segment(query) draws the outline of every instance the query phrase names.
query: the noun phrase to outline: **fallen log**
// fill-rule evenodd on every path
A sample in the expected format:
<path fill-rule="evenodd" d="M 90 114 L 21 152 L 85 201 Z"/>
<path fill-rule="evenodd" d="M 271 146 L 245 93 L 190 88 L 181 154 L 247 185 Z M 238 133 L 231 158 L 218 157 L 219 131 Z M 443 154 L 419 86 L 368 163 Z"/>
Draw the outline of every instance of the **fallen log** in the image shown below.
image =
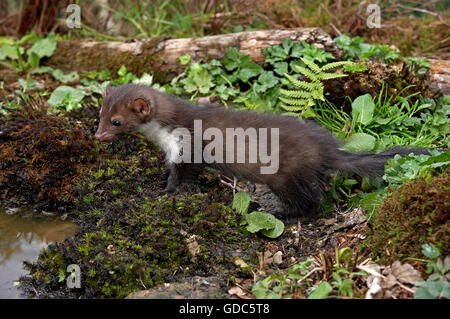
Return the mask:
<path fill-rule="evenodd" d="M 249 31 L 229 34 L 210 36 L 199 38 L 184 38 L 180 39 L 158 38 L 139 40 L 132 42 L 96 42 L 62 41 L 58 42 L 56 51 L 46 64 L 53 67 L 58 68 L 66 72 L 76 71 L 80 72 L 99 71 L 106 69 L 115 72 L 124 64 L 129 71 L 139 75 L 145 72 L 152 74 L 157 82 L 166 82 L 181 72 L 185 67 L 180 64 L 177 58 L 182 55 L 189 54 L 192 61 L 205 61 L 224 58 L 227 50 L 231 47 L 235 47 L 245 54 L 250 54 L 255 63 L 264 63 L 264 56 L 261 51 L 268 46 L 281 43 L 283 39 L 298 41 L 304 40 L 309 43 L 326 50 L 337 56 L 339 52 L 330 36 L 318 28 L 298 28 L 300 29 Z"/>
<path fill-rule="evenodd" d="M 323 48 L 337 57 L 343 56 L 335 45 L 331 37 L 319 28 L 297 28 L 299 29 L 250 31 L 197 38 L 172 39 L 165 37 L 137 40 L 130 42 L 113 42 L 59 41 L 54 55 L 45 64 L 62 70 L 66 72 L 76 71 L 81 72 L 100 71 L 107 68 L 114 74 L 124 64 L 129 72 L 139 75 L 145 72 L 152 74 L 156 82 L 166 83 L 185 69 L 178 60 L 179 56 L 186 54 L 191 55 L 191 61 L 206 61 L 224 58 L 227 50 L 231 47 L 235 47 L 245 54 L 250 54 L 253 61 L 260 64 L 264 63 L 264 56 L 262 50 L 272 45 L 281 43 L 283 39 L 289 39 L 295 41 L 303 40 L 319 48 Z M 427 83 L 432 94 L 450 94 L 450 61 L 440 60 L 430 60 L 431 67 L 427 77 Z"/>
<path fill-rule="evenodd" d="M 427 79 L 429 86 L 430 92 L 438 92 L 442 94 L 450 94 L 450 60 L 440 60 L 430 59 L 428 60 L 431 65 L 428 75 Z"/>

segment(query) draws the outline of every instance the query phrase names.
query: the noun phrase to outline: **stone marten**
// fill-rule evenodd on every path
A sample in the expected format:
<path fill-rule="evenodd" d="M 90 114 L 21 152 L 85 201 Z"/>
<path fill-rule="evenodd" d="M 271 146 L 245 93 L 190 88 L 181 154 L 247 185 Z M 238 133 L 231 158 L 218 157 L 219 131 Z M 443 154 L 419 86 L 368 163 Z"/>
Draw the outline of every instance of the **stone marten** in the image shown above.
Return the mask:
<path fill-rule="evenodd" d="M 228 176 L 268 185 L 285 205 L 284 215 L 291 217 L 313 214 L 318 209 L 329 179 L 330 174 L 336 171 L 347 171 L 363 176 L 374 176 L 383 174 L 387 160 L 397 154 L 404 155 L 411 153 L 418 154 L 429 153 L 424 149 L 394 148 L 377 154 L 361 152 L 353 153 L 340 150 L 338 143 L 328 131 L 312 120 L 301 121 L 293 117 L 229 109 L 210 105 L 199 106 L 141 85 L 128 84 L 115 87 L 107 87 L 104 93 L 99 125 L 95 138 L 102 141 L 112 140 L 121 134 L 139 132 L 158 145 L 166 155 L 169 173 L 166 190 L 170 194 L 177 191 L 180 183 L 196 176 L 206 164 Z"/>

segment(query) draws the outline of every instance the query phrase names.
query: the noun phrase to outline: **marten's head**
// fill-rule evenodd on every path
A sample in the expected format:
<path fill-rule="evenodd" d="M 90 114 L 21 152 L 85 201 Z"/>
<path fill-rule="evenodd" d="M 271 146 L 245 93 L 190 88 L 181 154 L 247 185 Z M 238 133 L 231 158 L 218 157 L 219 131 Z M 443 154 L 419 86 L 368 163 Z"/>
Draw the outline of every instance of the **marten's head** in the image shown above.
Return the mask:
<path fill-rule="evenodd" d="M 143 124 L 151 120 L 154 107 L 154 100 L 150 94 L 140 86 L 136 85 L 123 85 L 116 87 L 106 87 L 103 97 L 103 102 L 100 111 L 100 120 L 98 129 L 95 134 L 95 138 L 101 141 L 108 141 L 112 140 L 121 134 L 136 132 L 141 124 Z"/>

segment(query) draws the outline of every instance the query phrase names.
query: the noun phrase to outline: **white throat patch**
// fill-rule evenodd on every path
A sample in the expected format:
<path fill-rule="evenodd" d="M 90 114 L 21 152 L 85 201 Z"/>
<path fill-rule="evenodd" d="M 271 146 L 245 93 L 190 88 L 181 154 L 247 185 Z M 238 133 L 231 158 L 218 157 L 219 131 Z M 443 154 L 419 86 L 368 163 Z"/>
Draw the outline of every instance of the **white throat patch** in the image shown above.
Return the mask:
<path fill-rule="evenodd" d="M 148 139 L 158 144 L 159 148 L 164 151 L 166 156 L 166 160 L 170 163 L 178 162 L 176 161 L 180 156 L 180 152 L 182 147 L 179 135 L 172 134 L 169 130 L 169 128 L 164 128 L 158 123 L 154 121 L 150 121 L 149 123 L 143 124 L 139 127 L 139 132 L 144 135 Z"/>

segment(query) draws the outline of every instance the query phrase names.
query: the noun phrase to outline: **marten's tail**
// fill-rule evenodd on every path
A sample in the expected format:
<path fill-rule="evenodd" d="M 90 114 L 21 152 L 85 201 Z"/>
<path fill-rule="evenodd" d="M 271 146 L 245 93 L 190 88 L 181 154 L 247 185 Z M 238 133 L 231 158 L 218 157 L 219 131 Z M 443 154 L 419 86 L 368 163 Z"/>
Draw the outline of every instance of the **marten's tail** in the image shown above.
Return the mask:
<path fill-rule="evenodd" d="M 387 163 L 388 159 L 392 158 L 397 154 L 404 156 L 413 153 L 414 155 L 429 154 L 430 149 L 396 147 L 380 153 L 371 153 L 355 152 L 355 153 L 338 150 L 338 160 L 336 164 L 336 168 L 363 176 L 376 176 L 384 174 L 384 167 Z"/>

